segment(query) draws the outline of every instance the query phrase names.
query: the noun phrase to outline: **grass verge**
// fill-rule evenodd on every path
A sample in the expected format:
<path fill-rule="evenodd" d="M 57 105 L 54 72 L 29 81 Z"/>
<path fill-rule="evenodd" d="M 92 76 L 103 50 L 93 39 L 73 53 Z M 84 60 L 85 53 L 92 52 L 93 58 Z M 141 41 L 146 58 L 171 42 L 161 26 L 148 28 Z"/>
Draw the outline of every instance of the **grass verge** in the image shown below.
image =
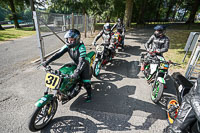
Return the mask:
<path fill-rule="evenodd" d="M 190 34 L 190 32 L 200 32 L 200 27 L 193 26 L 193 28 L 189 30 L 187 30 L 187 26 L 184 25 L 180 26 L 181 25 L 174 27 L 169 27 L 171 28 L 167 30 L 166 34 L 170 39 L 170 47 L 168 52 L 166 53 L 164 53 L 164 58 L 165 56 L 166 60 L 170 60 L 177 63 L 181 64 L 182 65 L 178 67 L 178 66 L 171 68 L 172 70 L 181 71 L 182 73 L 186 71 L 185 70 L 191 54 L 191 52 L 190 51 L 186 57 L 184 62 L 182 62 L 185 54 L 186 52 L 184 50 L 187 40 Z"/>
<path fill-rule="evenodd" d="M 6 41 L 9 40 L 23 37 L 32 35 L 36 34 L 36 32 L 31 30 L 34 28 L 30 27 L 22 27 L 24 28 L 17 29 L 13 28 L 2 30 L 0 30 L 0 42 Z"/>

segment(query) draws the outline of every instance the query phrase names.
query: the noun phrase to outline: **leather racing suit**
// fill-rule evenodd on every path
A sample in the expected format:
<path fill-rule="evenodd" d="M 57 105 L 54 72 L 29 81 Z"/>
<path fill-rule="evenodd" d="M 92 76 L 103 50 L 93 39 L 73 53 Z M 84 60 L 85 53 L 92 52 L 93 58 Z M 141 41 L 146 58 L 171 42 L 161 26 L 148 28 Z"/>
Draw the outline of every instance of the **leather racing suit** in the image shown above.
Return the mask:
<path fill-rule="evenodd" d="M 85 59 L 86 55 L 86 49 L 82 41 L 79 45 L 74 48 L 69 48 L 66 43 L 54 56 L 52 56 L 47 62 L 46 60 L 46 65 L 47 65 L 51 62 L 59 58 L 67 52 L 68 52 L 70 56 L 74 62 L 77 66 L 77 68 L 75 70 L 73 75 L 71 75 L 72 78 L 76 78 L 79 74 L 82 81 L 84 84 L 85 89 L 87 90 L 88 96 L 91 96 L 91 76 L 89 75 L 90 67 L 89 62 Z"/>
<path fill-rule="evenodd" d="M 116 23 L 111 29 L 112 32 L 114 29 L 115 28 L 118 30 L 116 31 L 120 33 L 122 38 L 122 43 L 121 41 L 122 45 L 123 48 L 124 44 L 125 32 L 125 28 L 124 24 L 122 24 Z"/>
<path fill-rule="evenodd" d="M 173 124 L 167 127 L 164 132 L 169 133 L 183 133 L 187 127 L 193 123 L 198 119 L 199 123 L 200 121 L 200 74 L 195 84 L 191 89 L 189 93 L 184 96 L 181 106 L 178 112 L 177 118 L 175 119 Z"/>

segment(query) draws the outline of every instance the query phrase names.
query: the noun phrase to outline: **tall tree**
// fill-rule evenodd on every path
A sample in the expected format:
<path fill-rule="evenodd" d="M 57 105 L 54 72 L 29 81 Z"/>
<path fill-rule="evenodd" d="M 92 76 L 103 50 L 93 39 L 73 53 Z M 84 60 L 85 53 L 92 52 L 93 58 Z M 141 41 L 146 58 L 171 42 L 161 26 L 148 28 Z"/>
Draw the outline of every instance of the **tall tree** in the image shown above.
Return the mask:
<path fill-rule="evenodd" d="M 137 20 L 137 24 L 144 24 L 145 23 L 144 18 L 145 11 L 147 3 L 147 0 L 142 0 L 141 3 L 139 11 L 139 15 Z"/>
<path fill-rule="evenodd" d="M 14 2 L 13 0 L 9 0 L 9 7 L 11 8 L 13 19 L 15 26 L 15 28 L 20 28 L 18 21 L 15 7 Z"/>
<path fill-rule="evenodd" d="M 200 6 L 200 0 L 194 0 L 191 2 L 193 2 L 192 6 L 193 5 L 190 11 L 190 15 L 186 23 L 194 23 L 195 16 Z"/>
<path fill-rule="evenodd" d="M 168 21 L 169 17 L 172 12 L 172 9 L 177 1 L 178 0 L 168 0 L 167 3 L 168 8 L 166 14 L 165 20 Z"/>
<path fill-rule="evenodd" d="M 133 0 L 126 0 L 126 7 L 125 11 L 124 22 L 126 27 L 130 27 L 131 25 L 132 14 L 133 6 Z"/>
<path fill-rule="evenodd" d="M 157 5 L 157 9 L 155 17 L 156 17 L 155 20 L 158 21 L 159 21 L 160 17 L 160 11 L 162 3 L 162 0 L 159 0 Z"/>
<path fill-rule="evenodd" d="M 17 10 L 16 9 L 24 10 L 23 9 L 25 8 L 25 4 L 28 4 L 28 0 L 0 0 L 0 5 L 3 7 L 7 7 L 8 6 L 12 13 L 12 18 L 14 22 L 15 26 L 15 28 L 20 28 L 18 21 L 17 14 Z"/>

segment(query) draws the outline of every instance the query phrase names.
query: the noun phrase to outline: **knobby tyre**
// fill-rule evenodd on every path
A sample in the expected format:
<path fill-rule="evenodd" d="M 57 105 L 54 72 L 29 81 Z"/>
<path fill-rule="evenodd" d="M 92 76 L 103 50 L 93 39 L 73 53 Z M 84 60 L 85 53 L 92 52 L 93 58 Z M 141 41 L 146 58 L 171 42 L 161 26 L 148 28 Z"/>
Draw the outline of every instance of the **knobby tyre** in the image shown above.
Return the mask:
<path fill-rule="evenodd" d="M 153 86 L 152 89 L 151 94 L 151 98 L 154 103 L 158 103 L 160 100 L 163 94 L 164 84 L 157 81 L 155 81 Z"/>

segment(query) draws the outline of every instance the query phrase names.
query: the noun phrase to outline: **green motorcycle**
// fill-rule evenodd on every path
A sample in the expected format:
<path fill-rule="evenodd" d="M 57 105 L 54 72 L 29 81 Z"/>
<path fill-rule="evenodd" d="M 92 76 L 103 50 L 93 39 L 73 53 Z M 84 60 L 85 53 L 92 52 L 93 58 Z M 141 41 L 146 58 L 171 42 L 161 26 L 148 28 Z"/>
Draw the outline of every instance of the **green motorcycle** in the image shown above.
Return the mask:
<path fill-rule="evenodd" d="M 38 100 L 35 104 L 36 108 L 31 117 L 28 124 L 29 128 L 30 131 L 35 132 L 40 130 L 43 128 L 51 121 L 55 114 L 57 110 L 58 106 L 58 101 L 62 102 L 63 105 L 73 98 L 80 92 L 82 85 L 82 83 L 80 77 L 79 77 L 75 79 L 71 79 L 69 75 L 72 75 L 77 66 L 74 64 L 66 64 L 63 66 L 58 70 L 54 70 L 49 66 L 46 67 L 45 70 L 47 72 L 45 80 L 46 88 L 45 93 L 44 91 L 44 96 Z M 93 52 L 88 53 L 86 58 L 90 63 L 90 74 L 92 77 L 92 65 L 95 58 L 95 52 L 91 51 Z"/>

